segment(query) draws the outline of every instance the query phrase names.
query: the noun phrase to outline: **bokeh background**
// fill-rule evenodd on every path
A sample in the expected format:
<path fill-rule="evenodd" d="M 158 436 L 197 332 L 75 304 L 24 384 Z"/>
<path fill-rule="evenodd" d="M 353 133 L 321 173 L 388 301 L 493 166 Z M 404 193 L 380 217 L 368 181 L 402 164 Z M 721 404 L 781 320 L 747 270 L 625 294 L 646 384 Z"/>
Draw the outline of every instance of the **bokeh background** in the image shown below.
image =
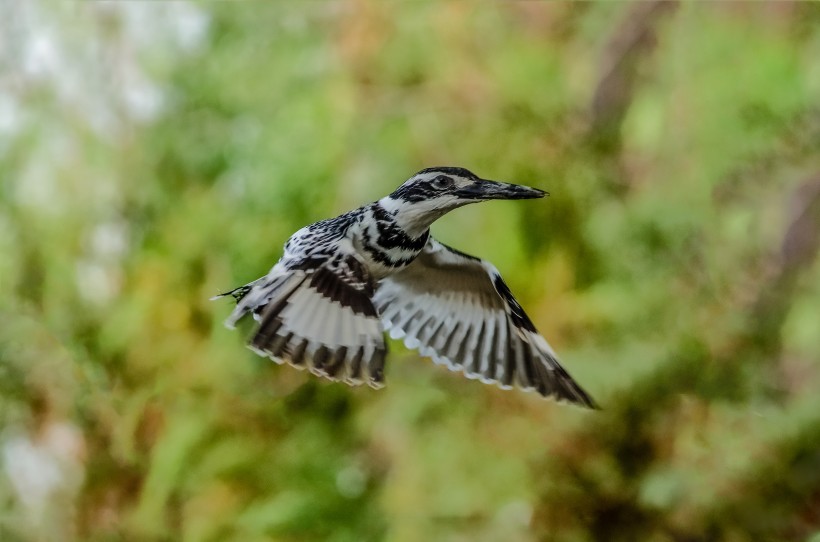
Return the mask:
<path fill-rule="evenodd" d="M 811 3 L 712 3 L 380 2 L 75 2 L 6 0 L 0 11 L 0 540 L 485 541 L 733 541 L 820 540 L 820 25 L 820 5 Z M 443 241 L 494 261 L 571 372 L 604 406 L 596 413 L 463 379 L 391 343 L 386 390 L 352 389 L 256 358 L 243 344 L 249 325 L 236 334 L 221 327 L 231 303 L 207 301 L 213 294 L 257 278 L 275 262 L 287 237 L 299 227 L 382 197 L 416 170 L 433 165 L 462 165 L 488 177 L 550 190 L 548 200 L 490 203 L 463 208 L 432 228 Z"/>

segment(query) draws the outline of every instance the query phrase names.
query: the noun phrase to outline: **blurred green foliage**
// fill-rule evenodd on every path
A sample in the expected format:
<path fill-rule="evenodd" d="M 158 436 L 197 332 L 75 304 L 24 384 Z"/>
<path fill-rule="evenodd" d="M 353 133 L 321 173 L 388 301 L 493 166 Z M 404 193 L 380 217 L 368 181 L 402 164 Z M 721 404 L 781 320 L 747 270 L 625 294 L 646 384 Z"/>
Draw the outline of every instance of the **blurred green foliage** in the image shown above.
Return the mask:
<path fill-rule="evenodd" d="M 384 3 L 374 0 L 296 3 L 38 2 L 5 4 L 0 11 L 0 331 L 0 540 L 33 540 L 555 540 L 820 540 L 820 239 L 820 9 L 809 3 Z M 420 167 L 459 164 L 486 176 L 550 190 L 549 200 L 470 206 L 434 225 L 438 238 L 495 262 L 572 373 L 604 405 L 602 412 L 588 412 L 464 380 L 392 344 L 385 390 L 349 389 L 258 359 L 220 324 L 230 307 L 207 302 L 210 295 L 261 276 L 279 257 L 283 241 L 299 227 L 383 196 Z"/>

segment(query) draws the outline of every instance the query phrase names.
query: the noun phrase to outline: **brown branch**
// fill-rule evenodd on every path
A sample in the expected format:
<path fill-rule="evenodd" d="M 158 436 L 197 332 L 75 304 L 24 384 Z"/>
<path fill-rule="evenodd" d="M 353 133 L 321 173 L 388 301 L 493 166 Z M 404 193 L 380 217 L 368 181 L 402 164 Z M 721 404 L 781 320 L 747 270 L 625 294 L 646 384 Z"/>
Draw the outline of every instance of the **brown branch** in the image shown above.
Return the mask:
<path fill-rule="evenodd" d="M 589 129 L 589 139 L 598 152 L 607 155 L 617 154 L 621 146 L 621 126 L 634 97 L 634 89 L 641 60 L 653 52 L 657 44 L 656 35 L 657 26 L 664 16 L 677 8 L 679 2 L 671 0 L 656 0 L 649 2 L 636 2 L 607 43 L 601 67 L 601 75 L 596 87 L 590 107 L 591 119 Z"/>
<path fill-rule="evenodd" d="M 791 222 L 769 268 L 773 270 L 765 288 L 761 289 L 758 297 L 751 311 L 752 316 L 745 340 L 755 345 L 761 355 L 771 358 L 776 358 L 780 348 L 780 330 L 790 308 L 801 272 L 813 263 L 820 248 L 820 172 L 806 179 L 793 194 L 790 203 Z"/>

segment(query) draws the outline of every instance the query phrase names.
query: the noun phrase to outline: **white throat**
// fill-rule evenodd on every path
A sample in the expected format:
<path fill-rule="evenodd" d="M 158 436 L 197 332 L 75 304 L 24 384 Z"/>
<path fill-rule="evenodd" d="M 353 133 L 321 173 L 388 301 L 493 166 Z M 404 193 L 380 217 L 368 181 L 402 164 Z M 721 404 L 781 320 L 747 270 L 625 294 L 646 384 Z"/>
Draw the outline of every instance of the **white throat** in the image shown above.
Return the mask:
<path fill-rule="evenodd" d="M 416 238 L 420 236 L 427 230 L 433 222 L 448 212 L 452 208 L 447 206 L 445 201 L 440 199 L 410 203 L 402 200 L 397 200 L 388 196 L 380 199 L 377 203 L 389 213 L 395 220 L 397 225 L 401 228 L 411 237 Z"/>

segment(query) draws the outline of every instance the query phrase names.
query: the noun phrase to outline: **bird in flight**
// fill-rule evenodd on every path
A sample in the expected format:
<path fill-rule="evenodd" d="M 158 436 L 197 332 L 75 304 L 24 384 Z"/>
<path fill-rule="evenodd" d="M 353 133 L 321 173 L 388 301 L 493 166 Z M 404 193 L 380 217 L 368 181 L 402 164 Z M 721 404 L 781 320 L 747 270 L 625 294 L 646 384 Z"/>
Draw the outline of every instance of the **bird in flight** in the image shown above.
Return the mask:
<path fill-rule="evenodd" d="M 462 167 L 434 167 L 421 170 L 386 197 L 339 216 L 317 222 L 298 230 L 285 244 L 283 255 L 266 276 L 216 297 L 232 296 L 237 304 L 225 323 L 230 329 L 249 312 L 259 323 L 247 345 L 257 354 L 352 386 L 366 383 L 375 388 L 383 387 L 386 352 L 385 330 L 395 339 L 403 338 L 406 346 L 465 376 L 508 389 L 513 387 L 596 409 L 595 402 L 560 365 L 552 348 L 542 337 L 491 263 L 453 249 L 431 237 L 429 229 L 433 222 L 451 210 L 472 203 L 495 199 L 532 199 L 547 195 L 539 189 L 482 179 Z"/>

